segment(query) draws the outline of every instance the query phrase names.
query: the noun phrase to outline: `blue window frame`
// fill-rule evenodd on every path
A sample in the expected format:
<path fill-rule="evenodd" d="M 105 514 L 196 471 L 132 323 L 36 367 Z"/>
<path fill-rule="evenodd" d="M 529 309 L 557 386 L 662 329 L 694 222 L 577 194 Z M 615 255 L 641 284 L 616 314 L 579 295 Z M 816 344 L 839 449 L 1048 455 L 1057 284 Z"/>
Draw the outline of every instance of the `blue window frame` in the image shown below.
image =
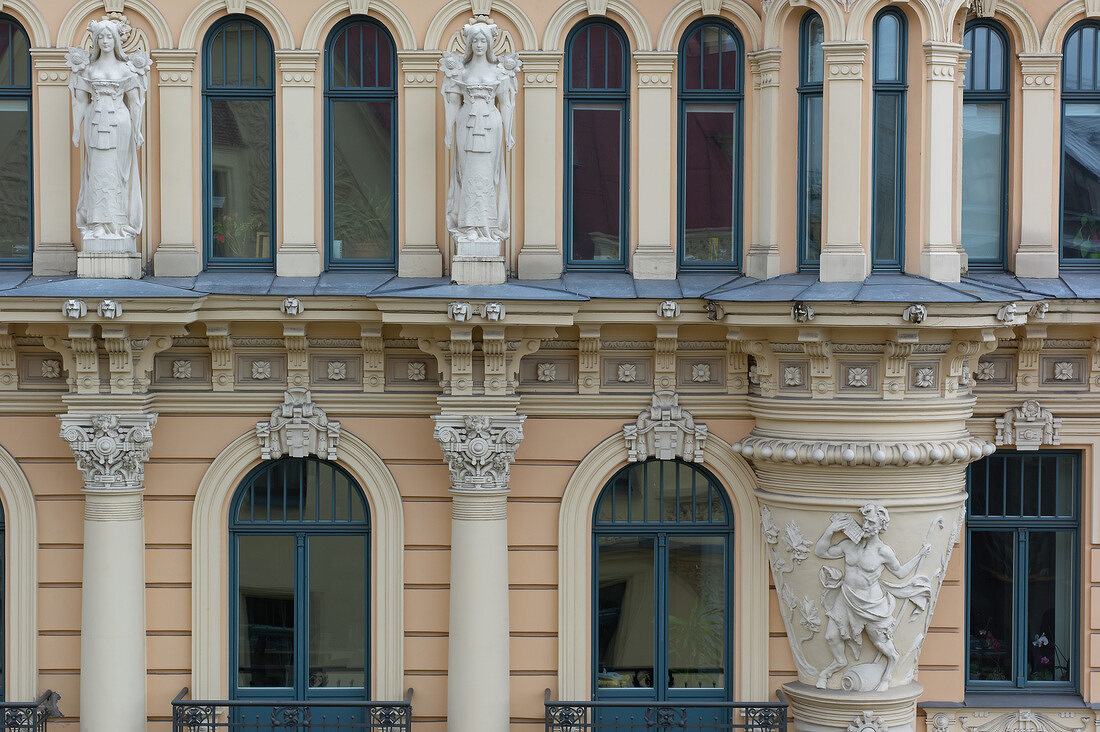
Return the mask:
<path fill-rule="evenodd" d="M 325 199 L 326 265 L 330 268 L 394 268 L 396 255 L 397 213 L 397 124 L 396 57 L 391 36 L 382 25 L 372 20 L 350 18 L 337 25 L 330 34 L 326 47 L 325 80 Z"/>
<path fill-rule="evenodd" d="M 5 193 L 5 204 L 0 211 L 0 265 L 26 266 L 31 262 L 34 231 L 33 223 L 31 102 L 32 98 L 30 78 L 31 65 L 28 36 L 15 19 L 0 13 L 0 187 Z"/>
<path fill-rule="evenodd" d="M 203 133 L 204 247 L 207 267 L 272 266 L 274 262 L 276 181 L 274 159 L 275 101 L 274 84 L 274 55 L 269 35 L 259 23 L 247 16 L 231 15 L 220 20 L 207 32 L 203 49 Z"/>
<path fill-rule="evenodd" d="M 1018 452 L 1000 451 L 970 466 L 968 471 L 967 542 L 967 689 L 971 691 L 1064 692 L 1078 688 L 1079 587 L 1080 453 L 1065 451 Z"/>
<path fill-rule="evenodd" d="M 969 22 L 964 33 L 964 46 L 970 53 L 965 74 L 963 98 L 963 118 L 961 242 L 968 256 L 968 267 L 973 268 L 1003 269 L 1006 249 L 1008 208 L 1007 173 L 1008 169 L 1009 49 L 1007 36 L 999 24 L 989 20 L 983 19 Z"/>
<path fill-rule="evenodd" d="M 617 25 L 603 18 L 582 21 L 570 31 L 565 48 L 565 171 L 564 232 L 566 267 L 572 269 L 625 269 L 628 234 L 629 91 L 630 87 L 629 48 L 625 35 Z"/>
<path fill-rule="evenodd" d="M 873 46 L 873 116 L 872 211 L 872 269 L 897 271 L 901 269 L 904 249 L 905 131 L 907 35 L 907 24 L 904 14 L 895 7 L 888 7 L 878 13 L 874 21 Z"/>
<path fill-rule="evenodd" d="M 6 632 L 5 628 L 6 608 L 6 537 L 3 507 L 0 504 L 0 701 L 6 700 Z"/>
<path fill-rule="evenodd" d="M 738 30 L 726 21 L 709 19 L 695 22 L 685 31 L 679 47 L 678 234 L 679 267 L 683 270 L 739 270 L 741 254 L 742 188 L 743 44 Z"/>
<path fill-rule="evenodd" d="M 798 101 L 799 106 L 798 223 L 797 231 L 799 264 L 800 271 L 815 271 L 819 268 L 822 243 L 823 143 L 824 119 L 823 115 L 824 27 L 822 19 L 816 12 L 810 11 L 803 16 L 800 25 L 800 47 Z"/>
<path fill-rule="evenodd" d="M 719 481 L 699 466 L 678 461 L 652 460 L 623 468 L 606 484 L 596 502 L 593 527 L 593 694 L 596 699 L 643 700 L 693 699 L 730 701 L 732 692 L 731 641 L 728 629 L 733 627 L 731 590 L 733 539 L 732 512 Z"/>
<path fill-rule="evenodd" d="M 1085 21 L 1074 26 L 1064 40 L 1062 64 L 1062 169 L 1060 235 L 1060 256 L 1064 265 L 1094 266 L 1100 263 L 1100 165 L 1095 151 L 1100 148 L 1100 25 L 1094 21 Z"/>
<path fill-rule="evenodd" d="M 230 506 L 230 690 L 233 699 L 313 701 L 331 699 L 366 699 L 369 692 L 369 508 L 359 487 L 348 473 L 333 463 L 313 458 L 285 458 L 260 464 L 242 482 Z M 325 711 L 329 723 L 353 723 L 350 710 L 333 707 Z M 240 724 L 258 723 L 270 709 L 250 707 L 240 713 L 258 716 L 256 720 L 241 718 Z M 314 710 L 315 722 L 322 715 Z"/>

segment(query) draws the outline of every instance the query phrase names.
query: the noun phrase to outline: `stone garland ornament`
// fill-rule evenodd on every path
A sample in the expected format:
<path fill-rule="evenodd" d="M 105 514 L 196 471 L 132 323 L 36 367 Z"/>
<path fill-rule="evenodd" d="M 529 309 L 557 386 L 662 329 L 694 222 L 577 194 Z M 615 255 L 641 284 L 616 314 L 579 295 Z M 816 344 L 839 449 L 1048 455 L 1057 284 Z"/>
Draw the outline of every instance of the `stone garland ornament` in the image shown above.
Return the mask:
<path fill-rule="evenodd" d="M 521 415 L 436 415 L 432 417 L 435 424 L 434 437 L 440 444 L 449 468 L 452 490 L 460 492 L 506 491 L 509 485 L 510 467 L 515 458 L 515 453 L 523 438 L 522 427 L 525 417 Z"/>
<path fill-rule="evenodd" d="M 763 460 L 778 463 L 837 465 L 900 466 L 966 463 L 994 453 L 996 446 L 978 438 L 971 437 L 933 442 L 907 443 L 872 443 L 813 441 L 771 437 L 751 434 L 731 446 L 733 451 L 755 461 Z"/>
<path fill-rule="evenodd" d="M 690 413 L 679 405 L 678 396 L 674 391 L 659 391 L 653 394 L 650 407 L 642 411 L 634 424 L 624 425 L 622 433 L 625 441 L 629 462 L 642 462 L 652 457 L 661 460 L 681 459 L 686 462 L 702 463 L 704 459 L 704 450 L 708 432 L 706 425 L 696 423 Z"/>
<path fill-rule="evenodd" d="M 298 457 L 316 456 L 322 459 L 336 460 L 341 422 L 328 419 L 326 412 L 312 401 L 311 391 L 304 388 L 290 388 L 285 392 L 283 403 L 273 410 L 268 421 L 257 422 L 255 429 L 262 460 L 278 459 L 283 456 Z"/>
<path fill-rule="evenodd" d="M 61 414 L 61 438 L 68 442 L 75 457 L 77 466 L 83 475 L 86 490 L 122 491 L 142 490 L 144 476 L 144 465 L 148 459 L 152 444 L 152 430 L 157 420 L 157 414 Z"/>

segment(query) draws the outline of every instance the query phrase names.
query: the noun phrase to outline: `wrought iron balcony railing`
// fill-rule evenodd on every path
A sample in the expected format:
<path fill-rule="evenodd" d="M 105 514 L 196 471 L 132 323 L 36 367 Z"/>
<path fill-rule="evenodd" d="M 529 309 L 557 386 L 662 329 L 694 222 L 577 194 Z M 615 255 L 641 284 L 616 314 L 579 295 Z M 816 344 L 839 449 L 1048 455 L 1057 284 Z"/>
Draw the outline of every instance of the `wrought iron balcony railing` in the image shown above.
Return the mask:
<path fill-rule="evenodd" d="M 579 702 L 551 701 L 551 691 L 547 689 L 545 695 L 545 732 L 618 732 L 669 731 L 682 730 L 686 732 L 787 732 L 787 704 L 779 702 L 741 703 L 702 700 L 667 701 L 627 700 Z"/>
<path fill-rule="evenodd" d="M 61 695 L 51 690 L 46 690 L 35 702 L 8 702 L 0 703 L 0 732 L 18 731 L 37 732 L 46 732 L 48 719 L 62 717 L 58 705 Z"/>
<path fill-rule="evenodd" d="M 190 690 L 185 686 L 172 702 L 173 732 L 215 732 L 220 730 L 258 732 L 265 730 L 295 730 L 299 732 L 353 732 L 370 730 L 380 732 L 411 732 L 411 708 L 412 688 L 407 691 L 404 701 L 390 702 L 347 700 L 284 701 L 264 699 L 260 700 L 195 700 L 185 699 Z"/>

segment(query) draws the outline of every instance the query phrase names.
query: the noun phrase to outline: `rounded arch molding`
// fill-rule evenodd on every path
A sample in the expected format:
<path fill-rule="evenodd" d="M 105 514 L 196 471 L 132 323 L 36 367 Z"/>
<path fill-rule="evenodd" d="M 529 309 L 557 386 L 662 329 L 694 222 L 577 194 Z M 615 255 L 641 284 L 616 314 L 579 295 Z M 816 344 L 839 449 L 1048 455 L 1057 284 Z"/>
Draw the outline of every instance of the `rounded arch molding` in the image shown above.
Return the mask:
<path fill-rule="evenodd" d="M 912 8 L 924 25 L 922 41 L 935 41 L 946 42 L 950 40 L 943 11 L 937 4 L 936 0 L 909 0 L 899 3 Z M 863 28 L 868 18 L 890 4 L 879 0 L 856 0 L 848 16 L 845 33 L 847 41 L 856 41 L 863 40 Z"/>
<path fill-rule="evenodd" d="M 527 14 L 512 0 L 491 0 L 490 13 L 499 13 L 514 23 L 520 35 L 521 50 L 538 50 L 538 37 L 533 23 Z M 465 11 L 472 11 L 472 0 L 451 0 L 442 7 L 431 20 L 426 31 L 424 47 L 430 49 L 442 48 L 444 30 L 454 17 Z"/>
<path fill-rule="evenodd" d="M 79 43 L 78 36 L 83 30 L 79 25 L 83 18 L 100 7 L 106 12 L 104 0 L 83 0 L 70 9 L 59 26 L 56 44 L 60 49 Z M 174 47 L 172 32 L 165 18 L 159 9 L 148 0 L 126 0 L 124 7 L 125 11 L 133 11 L 139 14 L 151 24 L 158 49 L 170 49 Z M 9 3 L 4 1 L 3 5 L 7 7 Z"/>
<path fill-rule="evenodd" d="M 48 47 L 52 44 L 48 24 L 44 17 L 35 5 L 25 0 L 7 0 L 0 4 L 0 10 L 16 18 L 27 33 L 32 47 Z"/>
<path fill-rule="evenodd" d="M 591 692 L 592 517 L 596 499 L 607 482 L 617 470 L 628 464 L 626 443 L 620 433 L 606 439 L 590 451 L 580 462 L 566 485 L 559 514 L 559 644 L 558 677 L 559 699 L 588 699 Z M 737 515 L 734 538 L 735 658 L 743 659 L 736 671 L 735 698 L 762 699 L 768 696 L 768 630 L 769 574 L 764 543 L 760 530 L 760 510 L 755 494 L 756 479 L 751 467 L 722 440 L 711 434 L 706 439 L 703 465 L 722 483 Z"/>
<path fill-rule="evenodd" d="M 1088 17 L 1085 0 L 1071 0 L 1064 4 L 1052 15 L 1043 32 L 1040 48 L 1042 53 L 1057 54 L 1062 53 L 1062 44 L 1066 33 L 1075 23 Z"/>
<path fill-rule="evenodd" d="M 815 11 L 820 15 L 825 26 L 826 41 L 840 41 L 844 39 L 846 26 L 845 17 L 839 3 L 832 0 L 826 0 L 810 2 L 806 0 L 779 0 L 768 5 L 763 22 L 763 47 L 768 48 L 780 47 L 780 31 L 786 17 L 797 7 Z"/>
<path fill-rule="evenodd" d="M 225 698 L 228 681 L 225 674 L 226 591 L 228 535 L 226 520 L 228 505 L 242 478 L 260 462 L 257 436 L 251 431 L 231 442 L 212 462 L 200 482 L 194 504 L 192 523 L 192 694 L 194 698 Z M 340 435 L 338 464 L 350 472 L 365 494 L 371 509 L 372 608 L 371 629 L 372 666 L 371 671 L 372 699 L 400 699 L 402 694 L 404 625 L 403 580 L 404 520 L 398 485 L 380 457 L 363 440 L 344 430 Z"/>
<path fill-rule="evenodd" d="M 5 612 L 4 624 L 7 701 L 32 701 L 38 696 L 37 627 L 37 524 L 34 497 L 29 481 L 12 455 L 0 446 L 0 498 L 3 502 L 6 565 L 5 570 Z"/>
<path fill-rule="evenodd" d="M 678 50 L 680 38 L 690 16 L 703 9 L 702 0 L 682 0 L 667 15 L 658 34 L 656 45 L 658 51 L 674 52 Z M 730 13 L 744 32 L 746 39 L 747 50 L 752 51 L 760 48 L 763 35 L 763 29 L 758 16 L 743 0 L 723 0 L 720 10 Z M 716 13 L 707 17 L 720 17 Z"/>
<path fill-rule="evenodd" d="M 292 30 L 286 18 L 271 0 L 247 0 L 241 4 L 246 12 L 251 12 L 267 23 L 273 32 L 277 50 L 296 48 Z M 228 9 L 228 0 L 203 0 L 187 17 L 182 27 L 179 44 L 179 48 L 184 49 L 198 48 L 200 33 L 204 24 L 217 12 Z"/>
<path fill-rule="evenodd" d="M 586 0 L 568 0 L 553 13 L 548 22 L 543 41 L 543 50 L 559 50 L 564 40 L 567 29 L 574 21 L 578 15 L 588 16 Z M 636 45 L 635 51 L 653 50 L 652 36 L 643 16 L 634 6 L 625 0 L 607 0 L 606 15 L 616 14 L 623 20 L 632 39 Z"/>
<path fill-rule="evenodd" d="M 369 5 L 366 17 L 374 17 L 380 20 L 392 30 L 399 50 L 412 50 L 417 48 L 415 33 L 409 20 L 396 4 L 387 0 L 372 0 Z M 351 9 L 350 0 L 329 0 L 314 13 L 308 21 L 303 34 L 302 50 L 320 50 L 325 41 L 324 32 L 327 25 L 340 14 Z"/>

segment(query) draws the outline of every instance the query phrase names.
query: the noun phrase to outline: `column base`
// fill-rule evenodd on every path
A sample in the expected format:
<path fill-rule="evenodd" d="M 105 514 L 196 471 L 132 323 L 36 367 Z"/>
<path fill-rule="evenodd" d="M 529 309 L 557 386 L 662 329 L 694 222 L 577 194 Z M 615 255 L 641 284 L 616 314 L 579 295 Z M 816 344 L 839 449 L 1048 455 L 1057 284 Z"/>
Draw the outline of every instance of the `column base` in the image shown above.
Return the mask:
<path fill-rule="evenodd" d="M 1014 272 L 1017 277 L 1040 278 L 1057 278 L 1059 274 L 1059 256 L 1057 251 L 1047 248 L 1022 248 L 1017 251 L 1015 259 L 1015 268 Z"/>
<path fill-rule="evenodd" d="M 747 276 L 759 279 L 768 279 L 780 275 L 780 257 L 778 249 L 774 247 L 758 247 L 750 249 L 746 257 L 745 272 Z"/>
<path fill-rule="evenodd" d="M 442 255 L 437 245 L 433 244 L 423 245 L 406 244 L 400 251 L 398 257 L 398 277 L 407 277 L 436 278 L 442 276 L 443 268 L 443 262 Z"/>
<path fill-rule="evenodd" d="M 520 250 L 518 256 L 518 278 L 523 279 L 539 280 L 560 278 L 563 270 L 563 260 L 562 253 L 553 245 L 547 246 L 525 245 Z"/>
<path fill-rule="evenodd" d="M 32 257 L 32 274 L 37 276 L 73 275 L 77 268 L 77 253 L 72 242 L 49 243 L 43 242 L 36 244 Z"/>
<path fill-rule="evenodd" d="M 921 251 L 920 260 L 921 275 L 934 281 L 956 283 L 960 281 L 963 263 L 958 251 L 952 246 L 928 247 Z"/>
<path fill-rule="evenodd" d="M 285 246 L 277 251 L 275 256 L 276 276 L 281 277 L 316 277 L 321 274 L 323 267 L 323 257 L 314 244 Z"/>
<path fill-rule="evenodd" d="M 848 732 L 853 729 L 862 732 L 915 732 L 916 701 L 923 691 L 921 684 L 913 682 L 881 692 L 858 692 L 816 688 L 800 682 L 784 684 L 783 690 L 788 700 L 797 732 Z"/>
<path fill-rule="evenodd" d="M 503 256 L 471 256 L 455 255 L 452 260 L 451 267 L 451 279 L 454 284 L 463 285 L 488 285 L 505 284 L 507 277 L 507 273 Z"/>
<path fill-rule="evenodd" d="M 868 275 L 868 254 L 859 244 L 827 244 L 820 255 L 819 274 L 819 280 L 823 282 L 862 282 Z"/>
<path fill-rule="evenodd" d="M 632 271 L 636 279 L 655 280 L 671 280 L 676 278 L 677 270 L 676 251 L 663 246 L 642 248 L 640 245 L 635 251 L 632 258 Z"/>
<path fill-rule="evenodd" d="M 189 243 L 179 244 L 162 244 L 158 246 L 153 255 L 153 272 L 156 277 L 194 277 L 202 271 L 202 259 L 194 245 Z"/>

